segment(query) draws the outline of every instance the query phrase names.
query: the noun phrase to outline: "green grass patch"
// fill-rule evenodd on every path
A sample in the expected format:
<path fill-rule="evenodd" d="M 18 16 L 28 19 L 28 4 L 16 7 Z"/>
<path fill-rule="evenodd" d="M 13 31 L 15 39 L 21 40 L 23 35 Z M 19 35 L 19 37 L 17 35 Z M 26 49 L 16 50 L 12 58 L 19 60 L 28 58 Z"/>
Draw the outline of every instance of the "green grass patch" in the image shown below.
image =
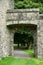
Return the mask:
<path fill-rule="evenodd" d="M 30 55 L 28 56 L 34 57 L 34 50 L 32 50 L 26 49 L 28 50 L 23 50 L 28 54 Z"/>
<path fill-rule="evenodd" d="M 7 58 L 2 58 L 4 59 L 0 60 L 0 65 L 43 65 L 43 60 L 39 59 L 34 59 L 36 58 L 30 59 L 26 59 L 22 58 L 16 59 L 12 57 L 5 57 Z"/>

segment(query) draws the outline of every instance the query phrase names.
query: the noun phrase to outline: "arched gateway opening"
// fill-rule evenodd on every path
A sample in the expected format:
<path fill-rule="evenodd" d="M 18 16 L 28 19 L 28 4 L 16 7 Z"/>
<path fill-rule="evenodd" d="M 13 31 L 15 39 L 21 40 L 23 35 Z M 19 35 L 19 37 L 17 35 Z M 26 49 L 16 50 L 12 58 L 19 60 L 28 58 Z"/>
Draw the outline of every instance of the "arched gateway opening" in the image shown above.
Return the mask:
<path fill-rule="evenodd" d="M 32 31 L 30 30 L 24 29 L 26 28 L 22 28 L 18 30 L 14 33 L 14 44 L 17 45 L 18 49 L 20 48 L 21 49 L 27 49 L 25 48 L 29 49 L 33 49 L 32 48 L 34 41 L 33 43 L 34 40 Z M 14 48 L 15 50 L 15 47 Z"/>
<path fill-rule="evenodd" d="M 9 26 L 10 33 L 11 35 L 10 34 L 11 38 L 10 36 L 11 39 L 10 39 L 12 46 L 13 50 L 12 54 L 14 55 L 16 54 L 14 54 L 15 50 L 16 49 L 20 49 L 18 50 L 22 49 L 22 50 L 26 49 L 24 50 L 28 49 L 29 51 L 29 49 L 34 50 L 34 55 L 38 54 L 37 53 L 36 49 L 37 51 L 37 25 L 31 24 L 15 24 L 17 25 Z"/>

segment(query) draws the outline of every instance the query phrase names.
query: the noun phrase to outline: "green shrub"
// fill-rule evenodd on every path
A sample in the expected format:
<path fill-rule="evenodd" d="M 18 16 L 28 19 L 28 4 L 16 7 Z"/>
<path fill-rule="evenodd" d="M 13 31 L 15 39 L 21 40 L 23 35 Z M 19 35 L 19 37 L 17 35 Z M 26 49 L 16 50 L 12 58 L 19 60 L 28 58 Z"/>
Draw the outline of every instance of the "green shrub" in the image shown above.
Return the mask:
<path fill-rule="evenodd" d="M 32 7 L 35 8 L 37 8 L 41 5 L 38 3 L 32 3 Z"/>
<path fill-rule="evenodd" d="M 38 8 L 40 9 L 40 12 L 38 13 L 43 14 L 43 7 Z"/>
<path fill-rule="evenodd" d="M 23 2 L 21 1 L 17 1 L 19 2 L 15 3 L 15 8 L 18 8 L 19 9 L 23 7 Z"/>
<path fill-rule="evenodd" d="M 14 4 L 15 2 L 14 7 L 16 9 L 21 9 L 34 8 L 39 8 L 40 9 L 40 13 L 43 13 L 43 0 L 15 0 Z"/>
<path fill-rule="evenodd" d="M 38 2 L 43 3 L 43 0 L 32 0 L 33 2 L 40 3 Z"/>

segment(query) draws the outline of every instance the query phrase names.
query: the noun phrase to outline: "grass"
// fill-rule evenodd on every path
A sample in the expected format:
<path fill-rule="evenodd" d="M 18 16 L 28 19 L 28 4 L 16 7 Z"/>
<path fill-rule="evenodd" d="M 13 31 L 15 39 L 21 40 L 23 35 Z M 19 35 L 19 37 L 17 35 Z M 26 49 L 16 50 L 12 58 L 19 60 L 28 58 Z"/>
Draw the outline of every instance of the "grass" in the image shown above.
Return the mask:
<path fill-rule="evenodd" d="M 32 50 L 26 49 L 28 50 L 24 50 L 29 56 L 34 57 L 34 50 Z"/>
<path fill-rule="evenodd" d="M 19 58 L 18 59 L 11 57 L 5 57 L 7 58 L 2 58 L 0 61 L 0 65 L 43 65 L 43 59 L 31 58 L 31 59 Z M 34 52 L 33 50 L 24 49 L 25 52 L 31 56 L 33 56 Z"/>
<path fill-rule="evenodd" d="M 4 59 L 0 60 L 0 65 L 43 65 L 43 60 L 34 58 L 32 59 L 26 59 L 22 58 L 16 59 L 12 57 L 5 57 L 7 58 L 2 58 Z"/>

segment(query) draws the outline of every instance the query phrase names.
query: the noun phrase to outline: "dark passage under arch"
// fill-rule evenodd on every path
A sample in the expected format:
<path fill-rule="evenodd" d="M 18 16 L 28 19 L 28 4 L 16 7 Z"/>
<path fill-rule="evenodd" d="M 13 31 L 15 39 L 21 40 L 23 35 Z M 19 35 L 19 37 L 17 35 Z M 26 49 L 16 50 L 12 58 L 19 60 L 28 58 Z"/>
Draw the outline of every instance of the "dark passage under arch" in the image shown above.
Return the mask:
<path fill-rule="evenodd" d="M 16 31 L 14 35 L 14 44 L 18 44 L 18 48 L 20 43 L 22 47 L 23 46 L 27 46 L 26 45 L 28 46 L 25 48 L 29 48 L 30 44 L 32 49 L 34 39 L 33 38 L 32 32 L 31 31 L 27 32 L 23 31 Z"/>

